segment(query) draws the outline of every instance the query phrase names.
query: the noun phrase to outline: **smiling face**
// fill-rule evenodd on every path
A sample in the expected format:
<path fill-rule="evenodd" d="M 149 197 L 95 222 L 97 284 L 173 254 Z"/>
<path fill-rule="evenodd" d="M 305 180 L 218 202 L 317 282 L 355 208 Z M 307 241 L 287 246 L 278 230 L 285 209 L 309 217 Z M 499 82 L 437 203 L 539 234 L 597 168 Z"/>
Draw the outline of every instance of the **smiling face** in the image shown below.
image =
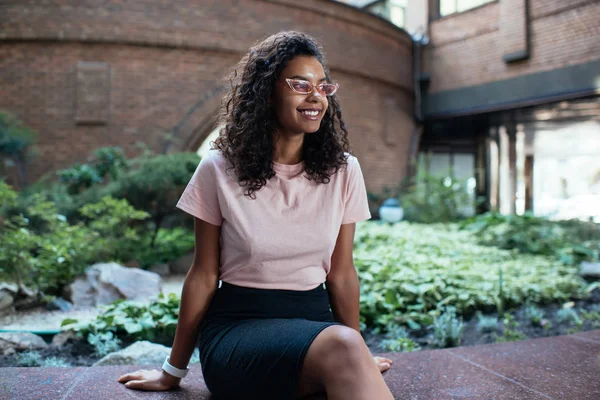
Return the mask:
<path fill-rule="evenodd" d="M 284 68 L 275 84 L 272 99 L 275 105 L 275 110 L 277 127 L 280 132 L 292 135 L 316 132 L 319 128 L 328 105 L 327 97 L 315 90 L 308 94 L 300 94 L 293 91 L 288 85 L 286 78 L 305 80 L 316 86 L 327 81 L 323 67 L 316 57 L 309 56 L 295 56 Z"/>

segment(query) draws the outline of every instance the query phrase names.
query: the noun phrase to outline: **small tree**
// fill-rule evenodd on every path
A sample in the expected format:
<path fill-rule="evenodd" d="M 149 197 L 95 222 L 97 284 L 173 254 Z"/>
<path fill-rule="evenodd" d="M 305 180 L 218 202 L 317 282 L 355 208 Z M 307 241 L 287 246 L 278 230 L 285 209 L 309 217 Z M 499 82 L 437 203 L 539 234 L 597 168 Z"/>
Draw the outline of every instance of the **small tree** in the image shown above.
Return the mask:
<path fill-rule="evenodd" d="M 28 180 L 26 170 L 30 149 L 37 137 L 37 132 L 26 126 L 17 118 L 8 112 L 0 111 L 0 159 L 6 165 L 13 165 L 17 167 L 18 181 L 19 186 L 23 187 L 28 184 Z"/>

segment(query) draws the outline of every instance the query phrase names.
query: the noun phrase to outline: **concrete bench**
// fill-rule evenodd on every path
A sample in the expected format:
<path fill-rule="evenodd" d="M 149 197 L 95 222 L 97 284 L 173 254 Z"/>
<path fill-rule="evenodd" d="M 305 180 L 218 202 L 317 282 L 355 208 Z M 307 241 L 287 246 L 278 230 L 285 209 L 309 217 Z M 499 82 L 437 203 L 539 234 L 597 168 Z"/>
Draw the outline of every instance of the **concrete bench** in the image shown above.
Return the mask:
<path fill-rule="evenodd" d="M 384 353 L 395 361 L 392 368 L 383 374 L 396 399 L 422 400 L 429 399 L 554 399 L 569 400 L 600 399 L 600 330 L 596 330 L 567 336 L 534 339 L 516 342 L 404 353 Z M 200 364 L 192 364 L 190 373 L 179 389 L 167 392 L 144 392 L 127 389 L 115 380 L 122 374 L 139 368 L 152 369 L 161 366 L 129 366 L 58 368 L 0 368 L 0 399 L 83 399 L 87 400 L 146 399 L 182 399 L 207 400 L 212 398 L 204 385 Z M 310 400 L 325 399 L 325 396 L 313 396 Z"/>

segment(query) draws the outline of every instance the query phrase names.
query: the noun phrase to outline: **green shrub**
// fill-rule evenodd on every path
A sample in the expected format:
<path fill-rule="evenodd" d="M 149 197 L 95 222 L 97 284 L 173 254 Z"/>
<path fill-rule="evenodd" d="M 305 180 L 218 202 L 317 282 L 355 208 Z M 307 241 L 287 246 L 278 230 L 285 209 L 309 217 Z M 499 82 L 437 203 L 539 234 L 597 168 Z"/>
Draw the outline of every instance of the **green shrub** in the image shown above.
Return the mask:
<path fill-rule="evenodd" d="M 28 182 L 26 170 L 27 164 L 33 152 L 31 151 L 39 133 L 26 126 L 14 115 L 5 111 L 0 111 L 0 168 L 4 165 L 14 165 L 17 169 L 17 174 L 19 181 L 19 186 L 25 186 Z"/>
<path fill-rule="evenodd" d="M 517 329 L 520 325 L 514 318 L 514 316 L 510 314 L 506 314 L 503 320 L 504 329 L 502 336 L 496 336 L 496 342 L 498 343 L 516 341 L 527 339 L 527 337 Z"/>
<path fill-rule="evenodd" d="M 112 260 L 122 262 L 126 262 L 134 259 L 142 244 L 143 240 L 140 235 L 140 230 L 130 226 L 132 222 L 144 220 L 149 217 L 148 212 L 137 210 L 133 207 L 124 199 L 116 199 L 108 196 L 101 199 L 98 203 L 85 205 L 78 212 L 86 219 L 84 221 L 89 230 L 96 234 L 96 239 L 94 243 L 96 258 L 102 260 Z"/>
<path fill-rule="evenodd" d="M 113 331 L 107 331 L 107 332 L 95 334 L 90 332 L 87 337 L 87 342 L 93 346 L 95 350 L 94 352 L 98 357 L 103 357 L 110 353 L 120 350 L 121 346 L 121 340 L 115 337 Z"/>
<path fill-rule="evenodd" d="M 66 184 L 67 192 L 71 195 L 75 195 L 98 184 L 105 183 L 108 173 L 113 180 L 117 179 L 122 170 L 127 169 L 127 163 L 122 149 L 115 147 L 103 147 L 95 150 L 89 164 L 76 164 L 69 168 L 61 170 L 56 173 L 62 183 Z"/>
<path fill-rule="evenodd" d="M 148 212 L 154 226 L 151 237 L 151 246 L 155 243 L 158 232 L 165 218 L 175 213 L 177 202 L 200 161 L 199 156 L 195 153 L 177 153 L 165 155 L 159 155 L 131 160 L 131 169 L 123 174 L 119 179 L 112 182 L 102 189 L 102 192 L 117 198 L 124 198 L 134 207 Z"/>
<path fill-rule="evenodd" d="M 449 306 L 444 309 L 439 317 L 435 318 L 433 328 L 434 328 L 432 341 L 432 345 L 439 348 L 455 347 L 460 345 L 464 326 L 463 327 L 462 318 L 457 318 L 455 307 Z"/>
<path fill-rule="evenodd" d="M 417 351 L 421 349 L 419 345 L 408 337 L 408 333 L 403 327 L 399 326 L 394 326 L 388 330 L 388 332 L 386 335 L 386 339 L 382 340 L 379 346 L 382 350 L 386 351 L 401 352 L 408 352 Z"/>
<path fill-rule="evenodd" d="M 43 361 L 41 354 L 37 351 L 33 350 L 31 351 L 27 351 L 20 353 L 16 354 L 17 364 L 21 367 L 38 367 L 42 365 Z"/>
<path fill-rule="evenodd" d="M 451 224 L 431 224 L 427 225 L 404 222 L 391 226 L 374 222 L 367 222 L 357 225 L 354 254 L 354 262 L 361 282 L 360 309 L 361 326 L 385 330 L 387 326 L 399 324 L 414 330 L 418 330 L 431 325 L 439 307 L 450 305 L 456 307 L 458 313 L 466 317 L 478 310 L 491 311 L 497 308 L 499 296 L 504 307 L 509 308 L 530 301 L 534 304 L 556 303 L 575 298 L 587 298 L 591 287 L 578 275 L 579 267 L 562 264 L 551 258 L 520 253 L 477 244 L 477 238 L 471 233 Z M 501 292 L 498 269 L 502 270 Z"/>
<path fill-rule="evenodd" d="M 558 321 L 562 323 L 574 324 L 579 326 L 583 324 L 583 322 L 580 317 L 576 310 L 572 308 L 563 308 L 558 311 L 556 316 Z"/>
<path fill-rule="evenodd" d="M 134 301 L 118 300 L 106 306 L 102 306 L 100 314 L 93 321 L 81 323 L 74 319 L 64 319 L 61 324 L 62 329 L 76 331 L 78 336 L 90 339 L 89 333 L 96 335 L 107 335 L 110 331 L 114 338 L 125 339 L 131 341 L 146 340 L 167 345 L 171 345 L 176 328 L 180 303 L 180 298 L 173 293 L 166 296 L 161 292 L 156 299 L 152 299 L 147 305 Z M 104 338 L 109 336 L 100 336 Z"/>
<path fill-rule="evenodd" d="M 495 317 L 488 317 L 483 315 L 480 310 L 475 313 L 478 320 L 477 329 L 481 332 L 493 332 L 497 329 L 498 325 L 498 319 Z"/>
<path fill-rule="evenodd" d="M 104 198 L 97 204 L 91 204 L 82 208 L 81 212 L 87 219 L 87 227 L 84 223 L 69 224 L 64 216 L 58 213 L 53 203 L 46 201 L 40 193 L 31 196 L 29 203 L 23 214 L 13 215 L 4 221 L 4 225 L 0 226 L 0 277 L 17 283 L 19 287 L 31 286 L 48 295 L 60 295 L 63 286 L 73 281 L 75 277 L 83 273 L 88 265 L 100 261 L 128 261 L 139 249 L 140 238 L 136 230 L 129 227 L 131 221 L 145 218 L 146 214 L 135 210 L 124 200 Z"/>
<path fill-rule="evenodd" d="M 533 326 L 541 326 L 542 321 L 544 317 L 544 311 L 539 308 L 533 305 L 530 305 L 526 307 L 525 311 L 525 315 L 526 317 L 530 322 Z"/>
<path fill-rule="evenodd" d="M 134 257 L 143 269 L 158 263 L 166 263 L 187 254 L 194 249 L 195 237 L 193 232 L 189 230 L 181 228 L 165 229 L 160 228 L 153 247 L 151 243 L 152 239 L 150 235 L 145 235 Z"/>
<path fill-rule="evenodd" d="M 0 216 L 4 215 L 3 211 L 8 208 L 16 205 L 17 199 L 17 193 L 13 190 L 11 186 L 7 184 L 2 180 L 0 180 Z"/>
<path fill-rule="evenodd" d="M 71 367 L 71 364 L 64 360 L 56 357 L 50 357 L 48 358 L 43 360 L 41 367 Z"/>
<path fill-rule="evenodd" d="M 600 254 L 600 226 L 595 224 L 576 221 L 553 221 L 527 213 L 521 216 L 515 215 L 503 215 L 496 212 L 491 212 L 474 217 L 461 223 L 461 227 L 469 230 L 476 234 L 481 244 L 499 247 L 503 249 L 516 250 L 522 253 L 551 256 L 556 258 L 565 264 L 574 265 L 584 260 L 598 261 Z"/>

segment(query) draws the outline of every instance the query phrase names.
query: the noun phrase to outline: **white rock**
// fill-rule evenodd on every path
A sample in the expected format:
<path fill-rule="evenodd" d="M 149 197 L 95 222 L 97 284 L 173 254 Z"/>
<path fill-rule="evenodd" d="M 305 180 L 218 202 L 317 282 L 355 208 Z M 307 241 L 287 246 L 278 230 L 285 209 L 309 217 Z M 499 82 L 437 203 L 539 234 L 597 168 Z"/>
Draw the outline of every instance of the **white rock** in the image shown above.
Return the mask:
<path fill-rule="evenodd" d="M 0 332 L 0 352 L 4 354 L 10 353 L 10 349 L 17 350 L 23 350 L 44 349 L 48 347 L 48 344 L 40 336 L 27 332 Z"/>
<path fill-rule="evenodd" d="M 15 283 L 1 282 L 0 285 L 0 291 L 4 290 L 13 294 L 17 294 L 18 290 L 18 285 Z"/>
<path fill-rule="evenodd" d="M 64 345 L 68 340 L 77 338 L 76 337 L 76 333 L 73 331 L 63 331 L 53 336 L 51 345 L 55 347 L 60 347 Z"/>
<path fill-rule="evenodd" d="M 181 274 L 186 275 L 189 270 L 192 264 L 194 257 L 194 253 L 192 252 L 185 255 L 170 263 L 170 267 L 171 273 L 176 274 Z"/>
<path fill-rule="evenodd" d="M 1 314 L 11 309 L 14 301 L 14 299 L 10 292 L 4 290 L 0 290 L 0 314 Z"/>
<path fill-rule="evenodd" d="M 111 303 L 118 299 L 138 300 L 144 301 L 151 297 L 157 297 L 161 290 L 161 279 L 158 274 L 137 268 L 128 268 L 115 263 L 99 263 L 90 267 L 84 276 L 77 277 L 75 281 L 66 288 L 66 295 L 75 306 L 94 306 Z"/>
<path fill-rule="evenodd" d="M 592 278 L 600 278 L 600 263 L 581 262 L 581 275 Z"/>
<path fill-rule="evenodd" d="M 163 345 L 154 343 L 147 341 L 138 341 L 124 349 L 109 354 L 96 362 L 91 366 L 122 365 L 147 365 L 152 364 L 156 365 L 160 368 L 166 357 L 170 355 L 171 351 L 171 348 Z"/>

